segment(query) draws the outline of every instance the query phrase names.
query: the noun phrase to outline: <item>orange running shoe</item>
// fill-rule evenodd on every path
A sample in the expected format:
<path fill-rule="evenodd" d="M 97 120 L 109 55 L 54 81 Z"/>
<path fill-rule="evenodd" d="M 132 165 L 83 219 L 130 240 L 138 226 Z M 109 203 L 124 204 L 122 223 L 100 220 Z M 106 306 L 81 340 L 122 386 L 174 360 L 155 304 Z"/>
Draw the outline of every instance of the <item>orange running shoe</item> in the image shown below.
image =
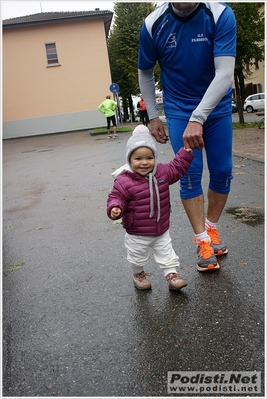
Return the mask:
<path fill-rule="evenodd" d="M 220 267 L 219 263 L 218 263 L 215 255 L 214 254 L 214 250 L 212 246 L 210 241 L 206 240 L 201 240 L 197 238 L 193 241 L 197 244 L 198 244 L 197 251 L 198 260 L 197 261 L 197 270 L 201 272 L 211 271 L 218 270 Z"/>
<path fill-rule="evenodd" d="M 214 252 L 215 256 L 226 255 L 228 252 L 228 250 L 226 246 L 220 239 L 220 233 L 214 228 L 208 225 L 207 232 L 211 239 L 211 244 L 214 250 Z"/>

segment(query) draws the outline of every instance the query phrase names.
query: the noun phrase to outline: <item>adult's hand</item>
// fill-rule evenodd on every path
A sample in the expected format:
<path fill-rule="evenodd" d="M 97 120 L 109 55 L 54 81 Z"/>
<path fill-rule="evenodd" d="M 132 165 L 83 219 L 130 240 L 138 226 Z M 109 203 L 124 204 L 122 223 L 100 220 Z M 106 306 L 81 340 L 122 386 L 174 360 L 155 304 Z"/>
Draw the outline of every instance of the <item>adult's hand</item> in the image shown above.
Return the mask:
<path fill-rule="evenodd" d="M 187 126 L 183 134 L 183 138 L 184 146 L 185 148 L 189 148 L 201 150 L 204 146 L 203 133 L 203 125 L 197 122 L 188 122 Z"/>
<path fill-rule="evenodd" d="M 164 126 L 159 117 L 150 120 L 150 128 L 152 136 L 156 139 L 157 142 L 164 144 L 168 141 L 169 137 L 167 135 L 165 131 Z"/>

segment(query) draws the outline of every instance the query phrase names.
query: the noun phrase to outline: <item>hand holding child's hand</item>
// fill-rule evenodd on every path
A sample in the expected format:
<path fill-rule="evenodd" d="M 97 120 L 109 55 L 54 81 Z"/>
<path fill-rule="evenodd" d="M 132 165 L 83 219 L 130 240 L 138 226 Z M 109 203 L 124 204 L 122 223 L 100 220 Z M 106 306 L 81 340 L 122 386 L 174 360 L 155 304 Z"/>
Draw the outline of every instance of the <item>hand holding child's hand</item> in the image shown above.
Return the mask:
<path fill-rule="evenodd" d="M 118 207 L 113 207 L 111 210 L 110 214 L 112 219 L 116 219 L 117 217 L 121 215 L 121 209 Z"/>
<path fill-rule="evenodd" d="M 184 147 L 187 149 L 188 148 L 201 150 L 204 146 L 203 133 L 203 127 L 200 123 L 196 122 L 191 122 L 189 121 L 185 130 L 182 138 L 184 143 Z"/>

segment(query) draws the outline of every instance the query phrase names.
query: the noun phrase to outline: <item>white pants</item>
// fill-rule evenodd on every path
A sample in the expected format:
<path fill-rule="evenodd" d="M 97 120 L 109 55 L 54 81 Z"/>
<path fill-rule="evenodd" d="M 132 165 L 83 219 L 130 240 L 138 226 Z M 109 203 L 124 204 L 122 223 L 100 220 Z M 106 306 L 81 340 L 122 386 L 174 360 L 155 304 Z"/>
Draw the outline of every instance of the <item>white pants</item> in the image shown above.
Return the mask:
<path fill-rule="evenodd" d="M 163 271 L 165 277 L 170 273 L 177 273 L 177 268 L 180 264 L 178 260 L 179 258 L 175 252 L 172 246 L 172 242 L 168 229 L 163 235 L 156 237 L 131 235 L 126 232 L 125 237 L 125 246 L 127 250 L 127 258 L 132 268 L 134 274 L 142 272 L 144 267 L 148 262 L 150 254 L 150 247 L 152 250 L 155 261 Z"/>

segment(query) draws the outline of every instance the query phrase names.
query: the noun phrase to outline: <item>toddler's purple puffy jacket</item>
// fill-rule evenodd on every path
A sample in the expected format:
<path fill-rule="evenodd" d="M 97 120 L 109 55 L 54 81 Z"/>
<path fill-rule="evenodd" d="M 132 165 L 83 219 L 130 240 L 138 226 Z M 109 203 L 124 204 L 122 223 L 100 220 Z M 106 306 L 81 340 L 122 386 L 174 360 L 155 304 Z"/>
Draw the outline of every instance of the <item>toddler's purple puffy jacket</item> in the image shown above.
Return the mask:
<path fill-rule="evenodd" d="M 152 217 L 149 217 L 150 213 L 150 197 L 149 182 L 148 178 L 132 172 L 128 171 L 118 176 L 114 182 L 112 190 L 108 196 L 107 205 L 107 214 L 110 219 L 110 209 L 116 206 L 122 209 L 122 222 L 123 226 L 129 234 L 145 236 L 158 236 L 163 234 L 169 229 L 170 219 L 170 196 L 169 185 L 173 184 L 183 177 L 190 165 L 193 158 L 193 154 L 181 148 L 171 162 L 167 164 L 158 164 L 156 170 L 155 176 L 159 190 L 160 208 L 160 218 L 157 223 L 157 213 L 158 215 L 155 187 L 153 187 L 154 195 L 154 207 L 155 211 Z"/>

